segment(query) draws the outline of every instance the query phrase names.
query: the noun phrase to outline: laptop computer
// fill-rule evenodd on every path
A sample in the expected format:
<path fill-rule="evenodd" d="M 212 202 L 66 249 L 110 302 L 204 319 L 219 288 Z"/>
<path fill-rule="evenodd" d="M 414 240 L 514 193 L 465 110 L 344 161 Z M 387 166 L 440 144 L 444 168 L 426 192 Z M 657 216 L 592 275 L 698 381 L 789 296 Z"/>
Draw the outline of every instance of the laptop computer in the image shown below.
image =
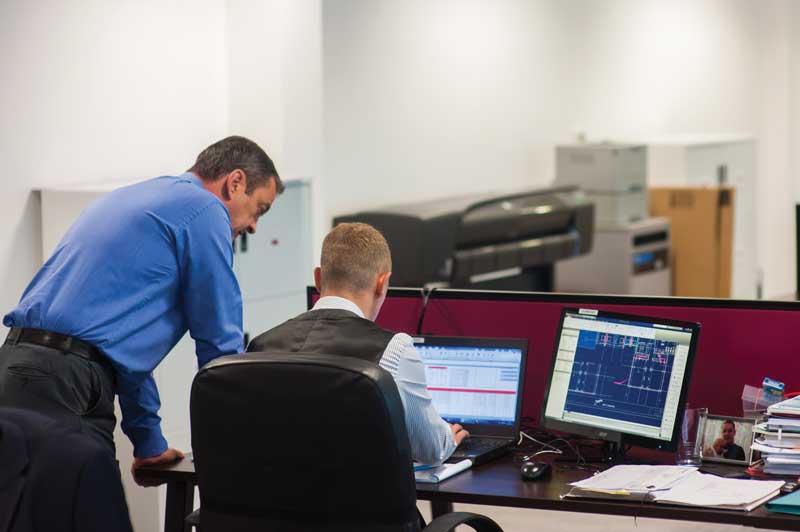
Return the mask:
<path fill-rule="evenodd" d="M 458 423 L 470 432 L 470 437 L 463 442 L 448 461 L 458 461 L 468 457 L 476 465 L 490 460 L 507 452 L 517 441 L 519 436 L 527 344 L 527 340 L 517 339 L 417 336 L 414 343 L 425 367 L 428 389 L 437 411 L 450 424 Z"/>

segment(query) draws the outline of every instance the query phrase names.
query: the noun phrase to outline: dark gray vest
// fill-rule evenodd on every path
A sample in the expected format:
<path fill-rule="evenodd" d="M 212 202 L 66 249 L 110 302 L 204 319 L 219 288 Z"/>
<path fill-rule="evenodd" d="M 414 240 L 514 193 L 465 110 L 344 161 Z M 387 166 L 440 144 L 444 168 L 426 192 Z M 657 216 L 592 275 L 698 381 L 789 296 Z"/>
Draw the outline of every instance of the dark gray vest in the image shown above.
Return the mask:
<path fill-rule="evenodd" d="M 395 333 L 381 328 L 372 321 L 359 317 L 349 311 L 336 309 L 321 309 L 307 312 L 276 327 L 254 338 L 247 347 L 248 352 L 274 351 L 279 352 L 296 352 L 348 356 L 363 359 L 377 364 Z"/>

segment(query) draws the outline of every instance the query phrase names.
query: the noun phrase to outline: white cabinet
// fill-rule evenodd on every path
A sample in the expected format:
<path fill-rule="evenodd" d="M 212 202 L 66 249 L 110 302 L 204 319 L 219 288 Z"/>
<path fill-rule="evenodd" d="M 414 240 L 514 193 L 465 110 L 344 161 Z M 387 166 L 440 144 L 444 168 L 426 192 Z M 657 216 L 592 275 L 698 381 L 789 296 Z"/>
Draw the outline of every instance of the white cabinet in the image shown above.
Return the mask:
<path fill-rule="evenodd" d="M 311 251 L 311 241 L 310 184 L 304 181 L 288 181 L 283 194 L 278 197 L 269 212 L 259 221 L 256 233 L 251 235 L 243 234 L 236 240 L 234 248 L 234 270 L 240 282 L 244 303 L 262 300 L 267 297 L 280 297 L 303 289 L 313 281 Z"/>
<path fill-rule="evenodd" d="M 757 286 L 759 282 L 758 252 L 756 231 L 757 211 L 757 173 L 756 141 L 746 137 L 655 140 L 648 144 L 648 186 L 717 186 L 722 173 L 725 183 L 736 188 L 734 211 L 733 248 L 731 297 L 751 299 L 757 297 Z"/>
<path fill-rule="evenodd" d="M 254 337 L 289 319 L 298 315 L 306 310 L 306 291 L 302 290 L 265 298 L 249 302 L 245 305 L 243 321 L 245 337 L 248 342 Z"/>
<path fill-rule="evenodd" d="M 283 194 L 279 196 L 269 213 L 259 223 L 256 233 L 245 238 L 240 237 L 235 244 L 234 268 L 242 288 L 244 333 L 246 341 L 306 310 L 306 286 L 313 283 L 313 263 L 311 253 L 311 229 L 310 184 L 305 181 L 289 181 Z"/>
<path fill-rule="evenodd" d="M 751 141 L 734 142 L 697 146 L 687 150 L 687 174 L 690 185 L 709 186 L 717 186 L 719 173 L 724 171 L 727 184 L 736 188 L 734 211 L 734 240 L 732 264 L 732 280 L 731 293 L 732 297 L 754 299 L 757 295 L 756 288 L 759 282 L 756 231 L 757 212 L 756 203 L 757 196 L 756 181 L 756 144 Z"/>

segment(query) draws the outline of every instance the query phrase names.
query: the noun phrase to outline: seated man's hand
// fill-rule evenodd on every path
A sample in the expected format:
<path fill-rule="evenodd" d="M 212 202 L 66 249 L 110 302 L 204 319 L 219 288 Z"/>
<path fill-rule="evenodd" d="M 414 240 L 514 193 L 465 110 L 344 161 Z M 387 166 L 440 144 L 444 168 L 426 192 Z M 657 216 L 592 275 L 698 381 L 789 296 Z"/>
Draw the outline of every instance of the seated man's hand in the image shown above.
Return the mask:
<path fill-rule="evenodd" d="M 457 447 L 465 439 L 469 437 L 469 432 L 462 427 L 461 425 L 457 424 L 450 425 L 453 436 Z"/>
<path fill-rule="evenodd" d="M 131 472 L 137 484 L 147 487 L 159 485 L 164 482 L 159 482 L 140 479 L 137 474 L 136 470 L 140 467 L 150 465 L 172 463 L 185 457 L 184 453 L 176 449 L 169 448 L 161 454 L 156 456 L 145 458 L 135 458 L 131 468 Z"/>

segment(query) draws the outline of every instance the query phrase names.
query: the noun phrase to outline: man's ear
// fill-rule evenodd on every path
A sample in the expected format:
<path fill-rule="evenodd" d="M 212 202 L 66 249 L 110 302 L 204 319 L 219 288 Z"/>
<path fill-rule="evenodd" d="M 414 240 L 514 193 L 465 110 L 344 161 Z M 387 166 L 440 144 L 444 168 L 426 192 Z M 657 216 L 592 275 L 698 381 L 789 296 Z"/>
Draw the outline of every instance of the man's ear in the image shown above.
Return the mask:
<path fill-rule="evenodd" d="M 241 169 L 235 169 L 224 177 L 225 183 L 223 187 L 223 194 L 225 194 L 225 199 L 229 200 L 237 193 L 241 191 L 246 191 L 247 182 L 246 181 L 246 174 Z"/>
<path fill-rule="evenodd" d="M 315 286 L 318 292 L 321 293 L 321 267 L 315 267 L 314 270 L 313 274 L 314 278 Z"/>
<path fill-rule="evenodd" d="M 375 296 L 380 298 L 381 297 L 385 297 L 389 287 L 389 281 L 391 276 L 391 272 L 385 272 L 378 275 L 375 288 Z"/>

